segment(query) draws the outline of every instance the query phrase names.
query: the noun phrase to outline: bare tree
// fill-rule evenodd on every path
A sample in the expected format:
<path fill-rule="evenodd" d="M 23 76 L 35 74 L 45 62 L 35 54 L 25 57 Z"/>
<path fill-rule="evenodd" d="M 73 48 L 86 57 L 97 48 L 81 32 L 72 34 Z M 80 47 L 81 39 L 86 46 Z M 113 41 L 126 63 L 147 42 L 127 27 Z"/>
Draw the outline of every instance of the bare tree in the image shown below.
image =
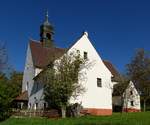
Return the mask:
<path fill-rule="evenodd" d="M 6 50 L 5 45 L 0 44 L 0 72 L 2 72 L 5 68 L 6 70 L 6 68 L 8 65 L 8 60 Z"/>
<path fill-rule="evenodd" d="M 138 49 L 135 54 L 135 55 L 129 64 L 127 64 L 127 74 L 129 78 L 133 81 L 139 90 L 144 104 L 144 112 L 146 109 L 146 102 L 150 97 L 150 54 L 143 49 Z"/>

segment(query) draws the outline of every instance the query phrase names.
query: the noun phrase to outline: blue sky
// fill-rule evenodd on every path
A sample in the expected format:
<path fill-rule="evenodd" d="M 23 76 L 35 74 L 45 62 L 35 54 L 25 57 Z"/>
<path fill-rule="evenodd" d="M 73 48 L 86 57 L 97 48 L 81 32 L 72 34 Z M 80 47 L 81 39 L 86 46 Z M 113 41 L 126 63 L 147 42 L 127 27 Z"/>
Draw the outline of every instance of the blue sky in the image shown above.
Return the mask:
<path fill-rule="evenodd" d="M 73 0 L 11 0 L 0 0 L 0 41 L 1 43 L 5 42 L 8 53 L 9 59 L 10 64 L 19 71 L 23 71 L 25 61 L 27 46 L 30 38 L 38 40 L 40 39 L 39 34 L 40 31 L 39 28 L 44 19 L 45 12 L 48 8 L 49 14 L 49 18 L 50 22 L 54 25 L 55 29 L 55 42 L 57 46 L 62 47 L 66 47 L 70 46 L 73 42 L 79 38 L 84 30 L 88 31 L 90 39 L 100 55 L 104 59 L 111 61 L 117 68 L 120 72 L 124 72 L 125 68 L 125 64 L 129 63 L 134 53 L 137 48 L 143 48 L 146 50 L 150 50 L 150 1 L 139 0 Z"/>

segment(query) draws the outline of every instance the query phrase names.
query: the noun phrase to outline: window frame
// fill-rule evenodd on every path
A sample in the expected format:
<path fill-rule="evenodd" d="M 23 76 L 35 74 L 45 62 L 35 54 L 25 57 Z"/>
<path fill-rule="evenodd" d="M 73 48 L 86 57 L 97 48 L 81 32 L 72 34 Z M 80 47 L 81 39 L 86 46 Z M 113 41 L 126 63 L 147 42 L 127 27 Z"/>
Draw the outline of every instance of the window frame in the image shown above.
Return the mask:
<path fill-rule="evenodd" d="M 83 54 L 84 59 L 88 59 L 88 52 L 84 51 Z"/>
<path fill-rule="evenodd" d="M 102 87 L 102 79 L 101 78 L 97 78 L 97 87 Z"/>
<path fill-rule="evenodd" d="M 133 106 L 134 106 L 134 101 L 130 101 L 130 105 Z"/>
<path fill-rule="evenodd" d="M 133 95 L 133 91 L 131 89 L 130 94 L 131 95 Z"/>

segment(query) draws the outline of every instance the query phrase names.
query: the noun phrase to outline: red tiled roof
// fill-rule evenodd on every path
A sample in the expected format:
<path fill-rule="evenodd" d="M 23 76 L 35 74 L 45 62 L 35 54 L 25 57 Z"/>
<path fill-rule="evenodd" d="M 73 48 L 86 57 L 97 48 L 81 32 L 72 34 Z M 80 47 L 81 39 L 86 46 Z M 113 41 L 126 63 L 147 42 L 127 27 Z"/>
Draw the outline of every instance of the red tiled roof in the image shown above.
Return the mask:
<path fill-rule="evenodd" d="M 20 94 L 20 95 L 15 98 L 15 100 L 22 101 L 28 101 L 28 93 L 29 92 L 25 91 L 24 92 Z"/>
<path fill-rule="evenodd" d="M 41 68 L 43 68 L 49 64 L 51 60 L 52 61 L 55 60 L 57 58 L 61 57 L 66 51 L 66 49 L 53 47 L 49 48 L 47 47 L 43 47 L 41 43 L 39 42 L 31 41 L 30 44 L 31 52 L 34 65 L 35 66 Z"/>
<path fill-rule="evenodd" d="M 104 63 L 109 70 L 112 74 L 115 78 L 116 77 L 120 76 L 119 72 L 118 72 L 111 62 L 104 60 L 103 61 Z"/>

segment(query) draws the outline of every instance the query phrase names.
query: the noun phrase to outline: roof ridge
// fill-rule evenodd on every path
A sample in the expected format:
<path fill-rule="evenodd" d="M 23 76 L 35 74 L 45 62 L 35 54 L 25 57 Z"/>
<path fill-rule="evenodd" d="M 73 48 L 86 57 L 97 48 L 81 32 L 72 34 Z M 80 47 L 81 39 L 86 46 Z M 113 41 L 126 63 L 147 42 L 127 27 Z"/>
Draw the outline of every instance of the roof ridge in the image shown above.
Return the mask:
<path fill-rule="evenodd" d="M 41 41 L 30 39 L 30 44 L 31 42 L 36 44 L 43 45 L 39 42 Z M 60 49 L 65 49 L 66 50 L 68 48 L 64 48 L 53 46 L 55 47 L 44 47 L 42 48 L 49 49 L 53 48 Z"/>

